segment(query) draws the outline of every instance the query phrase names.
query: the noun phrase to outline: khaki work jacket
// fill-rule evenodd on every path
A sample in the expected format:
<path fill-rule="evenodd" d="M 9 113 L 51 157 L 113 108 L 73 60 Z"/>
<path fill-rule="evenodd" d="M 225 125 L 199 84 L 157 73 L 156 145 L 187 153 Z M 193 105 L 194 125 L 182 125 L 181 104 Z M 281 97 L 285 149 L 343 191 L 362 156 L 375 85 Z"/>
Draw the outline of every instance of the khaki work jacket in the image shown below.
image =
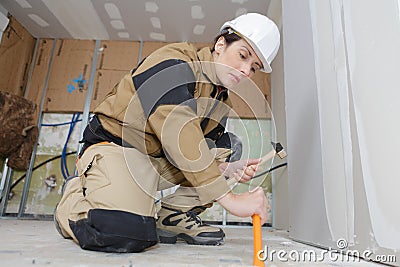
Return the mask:
<path fill-rule="evenodd" d="M 154 157 L 167 156 L 170 162 L 180 169 L 192 186 L 196 188 L 202 202 L 207 203 L 217 199 L 230 190 L 225 179 L 221 174 L 206 141 L 204 136 L 218 128 L 218 124 L 225 118 L 229 112 L 231 104 L 225 88 L 218 86 L 212 55 L 209 46 L 198 51 L 193 45 L 186 43 L 176 43 L 167 45 L 155 51 L 142 62 L 131 74 L 127 74 L 112 90 L 95 110 L 104 128 L 112 134 L 120 138 L 143 153 Z M 223 133 L 223 128 L 219 129 L 217 136 Z"/>

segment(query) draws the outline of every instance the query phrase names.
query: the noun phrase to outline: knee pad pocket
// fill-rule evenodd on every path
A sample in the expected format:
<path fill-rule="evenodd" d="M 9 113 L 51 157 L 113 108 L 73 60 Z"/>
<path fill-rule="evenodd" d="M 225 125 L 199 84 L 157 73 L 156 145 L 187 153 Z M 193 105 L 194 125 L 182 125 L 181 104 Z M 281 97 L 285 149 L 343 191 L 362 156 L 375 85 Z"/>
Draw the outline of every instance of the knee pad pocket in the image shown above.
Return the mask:
<path fill-rule="evenodd" d="M 75 221 L 69 221 L 69 224 L 82 249 L 109 252 L 140 252 L 149 247 L 155 245 L 158 241 L 155 219 L 153 217 L 143 216 L 128 212 L 117 210 L 93 209 L 88 211 L 88 218 Z"/>

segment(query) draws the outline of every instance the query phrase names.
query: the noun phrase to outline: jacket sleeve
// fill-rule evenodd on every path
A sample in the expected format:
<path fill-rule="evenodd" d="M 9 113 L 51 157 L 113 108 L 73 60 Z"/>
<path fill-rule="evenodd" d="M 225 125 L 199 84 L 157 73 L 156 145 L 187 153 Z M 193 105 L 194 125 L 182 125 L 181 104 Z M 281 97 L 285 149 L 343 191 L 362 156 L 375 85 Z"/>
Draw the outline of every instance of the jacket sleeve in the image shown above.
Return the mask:
<path fill-rule="evenodd" d="M 133 76 L 133 81 L 145 115 L 150 126 L 160 141 L 164 151 L 169 161 L 182 171 L 188 181 L 196 188 L 201 200 L 204 204 L 208 203 L 222 196 L 230 190 L 225 179 L 220 173 L 214 158 L 209 149 L 205 140 L 200 124 L 200 120 L 196 113 L 197 108 L 194 93 L 196 81 L 192 69 L 184 60 L 168 59 L 157 64 Z"/>
<path fill-rule="evenodd" d="M 225 179 L 221 174 L 204 138 L 200 125 L 199 119 L 190 107 L 183 105 L 160 105 L 149 118 L 150 125 L 157 135 L 170 162 L 182 171 L 186 178 L 196 189 L 200 197 L 201 201 L 205 204 L 215 200 L 227 193 L 230 189 Z"/>

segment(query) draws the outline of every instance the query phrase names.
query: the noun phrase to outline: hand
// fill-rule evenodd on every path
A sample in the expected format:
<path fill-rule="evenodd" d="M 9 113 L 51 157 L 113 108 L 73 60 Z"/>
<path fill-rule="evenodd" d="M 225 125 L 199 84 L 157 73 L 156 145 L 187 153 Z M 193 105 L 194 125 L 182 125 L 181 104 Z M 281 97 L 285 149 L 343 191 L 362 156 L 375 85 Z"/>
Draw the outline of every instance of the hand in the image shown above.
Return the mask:
<path fill-rule="evenodd" d="M 231 191 L 216 201 L 224 207 L 227 211 L 236 216 L 241 217 L 249 217 L 255 214 L 259 215 L 261 219 L 261 224 L 266 223 L 267 219 L 267 209 L 269 209 L 268 201 L 262 188 L 258 188 L 251 192 L 247 192 L 240 194 L 235 194 Z"/>
<path fill-rule="evenodd" d="M 234 178 L 239 182 L 243 183 L 249 181 L 255 174 L 257 170 L 258 164 L 260 163 L 261 159 L 257 158 L 259 159 L 248 159 L 240 160 L 232 162 L 224 162 L 219 165 L 220 172 L 225 176 L 230 178 Z"/>

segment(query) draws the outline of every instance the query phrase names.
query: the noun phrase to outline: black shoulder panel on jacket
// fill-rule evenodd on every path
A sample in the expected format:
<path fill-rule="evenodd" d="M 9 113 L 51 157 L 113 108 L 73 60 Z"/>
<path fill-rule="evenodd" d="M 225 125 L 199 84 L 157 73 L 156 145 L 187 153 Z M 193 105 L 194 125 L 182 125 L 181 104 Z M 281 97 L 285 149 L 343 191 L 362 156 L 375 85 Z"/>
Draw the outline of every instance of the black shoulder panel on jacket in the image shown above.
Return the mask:
<path fill-rule="evenodd" d="M 149 69 L 137 75 L 133 74 L 133 83 L 135 87 L 146 116 L 148 117 L 155 111 L 158 106 L 170 104 L 175 105 L 183 104 L 192 108 L 196 113 L 196 101 L 194 100 L 195 78 L 192 70 L 189 66 L 188 63 L 182 60 L 171 59 L 169 60 L 163 61 Z"/>

